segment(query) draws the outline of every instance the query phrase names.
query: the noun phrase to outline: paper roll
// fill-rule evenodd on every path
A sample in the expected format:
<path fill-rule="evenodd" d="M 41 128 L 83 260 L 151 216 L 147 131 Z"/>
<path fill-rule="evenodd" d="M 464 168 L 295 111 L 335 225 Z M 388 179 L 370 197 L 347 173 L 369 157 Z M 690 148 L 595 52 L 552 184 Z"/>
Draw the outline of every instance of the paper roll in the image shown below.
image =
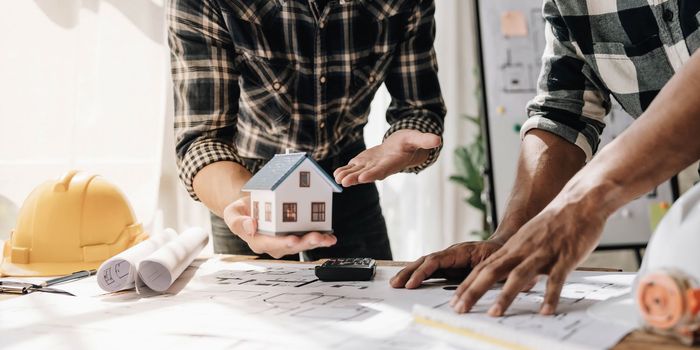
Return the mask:
<path fill-rule="evenodd" d="M 140 262 L 138 268 L 139 279 L 147 286 L 153 290 L 159 292 L 165 292 L 199 254 L 208 243 L 209 235 L 201 228 L 190 228 Z"/>
<path fill-rule="evenodd" d="M 140 262 L 147 257 L 170 241 L 178 237 L 177 233 L 171 229 L 166 229 L 161 232 L 155 233 L 148 239 L 128 249 L 104 262 L 99 268 L 97 274 L 97 279 L 99 287 L 108 292 L 114 292 L 134 288 L 137 274 L 137 268 Z"/>

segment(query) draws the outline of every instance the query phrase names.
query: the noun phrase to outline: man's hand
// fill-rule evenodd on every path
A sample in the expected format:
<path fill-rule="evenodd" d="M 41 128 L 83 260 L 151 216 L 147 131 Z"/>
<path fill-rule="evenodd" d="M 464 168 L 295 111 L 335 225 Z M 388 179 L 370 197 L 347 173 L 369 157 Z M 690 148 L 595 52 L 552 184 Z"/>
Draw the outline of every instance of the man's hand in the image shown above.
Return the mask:
<path fill-rule="evenodd" d="M 441 143 L 440 136 L 429 133 L 424 133 L 414 130 L 399 130 L 390 135 L 382 144 L 364 151 L 351 160 L 347 165 L 339 168 L 333 173 L 337 183 L 345 187 L 382 180 L 389 176 L 408 168 L 420 165 L 427 160 L 430 150 L 439 147 Z"/>
<path fill-rule="evenodd" d="M 275 258 L 280 258 L 287 255 L 298 253 L 302 251 L 322 247 L 328 247 L 336 244 L 337 238 L 331 234 L 322 234 L 318 232 L 311 232 L 301 236 L 292 235 L 281 237 L 274 237 L 261 234 L 257 234 L 257 222 L 250 215 L 250 196 L 245 196 L 227 206 L 224 211 L 223 218 L 231 231 L 245 241 L 255 253 L 259 254 L 266 253 Z"/>
<path fill-rule="evenodd" d="M 545 297 L 539 313 L 546 315 L 554 314 L 566 276 L 595 248 L 601 234 L 607 215 L 593 211 L 583 210 L 579 204 L 557 205 L 559 201 L 555 201 L 524 226 L 497 251 L 477 266 L 458 288 L 450 304 L 457 313 L 468 312 L 474 305 L 496 282 L 506 279 L 505 284 L 497 299 L 488 312 L 492 316 L 502 316 L 520 291 L 526 289 L 539 274 L 548 274 Z"/>
<path fill-rule="evenodd" d="M 489 241 L 460 243 L 453 245 L 446 249 L 420 258 L 397 273 L 390 281 L 391 286 L 395 288 L 404 288 L 412 289 L 417 288 L 421 285 L 423 281 L 432 278 L 458 278 L 462 279 L 468 275 L 470 270 L 499 249 L 503 245 L 500 241 L 490 240 Z"/>

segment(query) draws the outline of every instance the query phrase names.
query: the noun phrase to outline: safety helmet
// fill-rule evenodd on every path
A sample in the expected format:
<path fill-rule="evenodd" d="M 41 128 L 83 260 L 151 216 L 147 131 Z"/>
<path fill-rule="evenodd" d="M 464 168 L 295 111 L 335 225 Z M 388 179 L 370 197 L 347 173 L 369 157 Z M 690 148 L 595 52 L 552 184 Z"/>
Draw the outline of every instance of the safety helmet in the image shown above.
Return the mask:
<path fill-rule="evenodd" d="M 679 199 L 664 217 L 657 228 L 647 248 L 635 285 L 638 311 L 647 329 L 659 333 L 676 337 L 686 344 L 697 343 L 700 338 L 700 256 L 697 252 L 700 247 L 700 185 L 696 185 Z"/>
<path fill-rule="evenodd" d="M 15 228 L 4 245 L 0 276 L 48 276 L 68 274 L 81 270 L 96 269 L 102 262 L 148 237 L 141 225 L 136 221 L 134 213 L 125 196 L 118 188 L 99 176 L 75 171 L 70 171 L 57 180 L 44 182 L 31 192 L 21 207 Z"/>

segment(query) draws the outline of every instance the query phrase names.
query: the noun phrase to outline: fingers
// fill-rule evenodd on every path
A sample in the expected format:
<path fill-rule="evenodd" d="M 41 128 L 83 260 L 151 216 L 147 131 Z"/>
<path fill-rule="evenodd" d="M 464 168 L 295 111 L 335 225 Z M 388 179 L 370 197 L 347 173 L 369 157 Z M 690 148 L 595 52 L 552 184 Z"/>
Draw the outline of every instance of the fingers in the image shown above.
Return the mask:
<path fill-rule="evenodd" d="M 418 267 L 422 265 L 426 257 L 422 257 L 417 260 L 411 263 L 401 270 L 393 277 L 392 277 L 390 281 L 390 285 L 394 288 L 401 288 L 405 287 L 406 282 L 409 280 L 413 273 Z"/>
<path fill-rule="evenodd" d="M 350 172 L 343 177 L 340 182 L 343 187 L 348 187 L 356 185 L 359 183 L 358 180 L 359 176 L 365 168 L 365 166 L 357 166 L 352 169 L 352 172 Z"/>
<path fill-rule="evenodd" d="M 436 254 L 433 254 L 423 257 L 412 263 L 398 273 L 389 283 L 395 288 L 401 288 L 414 289 L 420 287 L 423 281 L 430 278 L 430 277 L 436 270 L 453 265 L 453 263 L 450 263 L 450 258 L 445 255 Z"/>
<path fill-rule="evenodd" d="M 423 263 L 415 270 L 408 281 L 406 282 L 405 287 L 409 289 L 414 289 L 419 287 L 423 281 L 430 278 L 437 270 L 454 266 L 455 262 L 455 257 L 451 254 L 433 254 L 428 256 L 427 256 Z"/>
<path fill-rule="evenodd" d="M 257 223 L 249 215 L 250 210 L 249 205 L 250 200 L 249 197 L 243 197 L 225 208 L 223 215 L 225 221 L 233 233 L 241 237 L 254 235 L 257 230 Z"/>
<path fill-rule="evenodd" d="M 376 166 L 365 170 L 359 174 L 358 179 L 358 183 L 368 183 L 376 181 L 384 180 L 387 176 L 386 169 L 380 166 Z"/>
<path fill-rule="evenodd" d="M 318 232 L 311 232 L 301 236 L 296 236 L 292 235 L 280 237 L 271 236 L 259 234 L 252 237 L 242 237 L 249 245 L 252 250 L 258 254 L 266 253 L 275 258 L 280 258 L 284 256 L 298 253 L 302 251 L 323 247 L 329 247 L 337 243 L 337 238 L 331 234 L 322 234 Z"/>
<path fill-rule="evenodd" d="M 492 261 L 493 261 L 502 255 L 502 252 L 496 251 L 492 255 L 476 265 L 471 272 L 464 281 L 460 284 L 455 292 L 455 296 L 454 300 L 460 295 L 465 292 L 470 285 L 474 282 L 484 268 L 486 266 Z"/>
<path fill-rule="evenodd" d="M 334 171 L 334 178 L 336 182 L 336 183 L 340 184 L 342 181 L 346 176 L 354 171 L 353 169 L 357 167 L 357 164 L 353 163 L 351 163 L 347 165 L 339 168 Z"/>
<path fill-rule="evenodd" d="M 541 315 L 551 315 L 555 312 L 566 277 L 568 271 L 560 265 L 555 265 L 550 273 L 548 277 L 545 295 L 542 307 L 540 311 Z"/>
<path fill-rule="evenodd" d="M 368 164 L 353 159 L 350 164 L 343 167 L 337 169 L 334 173 L 336 183 L 340 184 L 345 187 L 353 186 L 359 183 L 358 178 L 360 175 L 368 165 Z"/>
<path fill-rule="evenodd" d="M 230 220 L 229 229 L 235 234 L 240 237 L 250 237 L 254 236 L 257 231 L 257 224 L 253 218 L 246 216 L 237 216 Z"/>
<path fill-rule="evenodd" d="M 378 165 L 370 163 L 361 165 L 355 164 L 348 168 L 345 167 L 336 172 L 335 181 L 345 187 L 352 186 L 363 183 L 369 183 L 377 180 L 381 180 L 385 178 L 385 168 Z"/>
<path fill-rule="evenodd" d="M 537 283 L 539 281 L 539 277 L 537 276 L 536 276 L 526 285 L 525 285 L 521 291 L 523 292 L 527 292 L 531 290 Z"/>
<path fill-rule="evenodd" d="M 537 260 L 532 258 L 524 261 L 509 273 L 505 284 L 502 290 L 499 294 L 495 302 L 491 307 L 488 312 L 489 315 L 499 317 L 503 315 L 505 311 L 511 304 L 517 295 L 529 285 L 533 281 L 537 274 Z"/>
<path fill-rule="evenodd" d="M 456 312 L 461 313 L 468 312 L 485 293 L 496 283 L 504 278 L 512 267 L 513 263 L 508 260 L 495 258 L 497 251 L 492 257 L 479 264 L 477 267 L 458 288 L 453 298 L 450 303 Z"/>

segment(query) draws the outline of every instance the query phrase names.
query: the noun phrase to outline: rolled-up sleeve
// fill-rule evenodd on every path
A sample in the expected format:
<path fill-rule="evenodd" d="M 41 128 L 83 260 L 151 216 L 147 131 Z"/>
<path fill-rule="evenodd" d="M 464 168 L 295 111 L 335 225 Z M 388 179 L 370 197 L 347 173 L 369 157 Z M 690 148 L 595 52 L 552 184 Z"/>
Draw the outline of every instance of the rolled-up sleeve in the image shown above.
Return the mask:
<path fill-rule="evenodd" d="M 585 153 L 588 162 L 595 153 L 600 142 L 600 136 L 605 126 L 605 116 L 609 113 L 611 106 L 609 93 L 599 86 L 603 85 L 594 78 L 595 74 L 584 58 L 583 54 L 570 34 L 554 0 L 547 0 L 544 4 L 546 46 L 542 59 L 542 69 L 538 83 L 538 94 L 527 106 L 529 117 L 521 129 L 521 138 L 533 129 L 541 129 L 557 135 L 577 146 Z"/>
<path fill-rule="evenodd" d="M 192 187 L 194 177 L 203 168 L 212 163 L 222 161 L 232 161 L 243 165 L 233 144 L 236 131 L 236 122 L 240 90 L 238 84 L 239 73 L 235 70 L 232 43 L 218 7 L 206 0 L 172 0 L 168 11 L 169 31 L 169 43 L 171 51 L 171 65 L 174 95 L 174 110 L 177 163 L 179 175 L 190 195 L 196 200 L 198 199 Z"/>
<path fill-rule="evenodd" d="M 418 3 L 409 22 L 407 38 L 400 45 L 399 50 L 390 67 L 385 82 L 388 90 L 392 97 L 392 101 L 387 111 L 386 117 L 390 127 L 385 135 L 385 139 L 398 130 L 410 129 L 442 136 L 444 128 L 444 120 L 446 109 L 442 96 L 437 74 L 438 70 L 436 57 L 433 44 L 435 37 L 434 4 L 433 0 L 423 0 Z M 437 160 L 441 147 L 430 151 L 428 158 L 423 164 L 403 171 L 416 173 L 428 167 Z"/>

